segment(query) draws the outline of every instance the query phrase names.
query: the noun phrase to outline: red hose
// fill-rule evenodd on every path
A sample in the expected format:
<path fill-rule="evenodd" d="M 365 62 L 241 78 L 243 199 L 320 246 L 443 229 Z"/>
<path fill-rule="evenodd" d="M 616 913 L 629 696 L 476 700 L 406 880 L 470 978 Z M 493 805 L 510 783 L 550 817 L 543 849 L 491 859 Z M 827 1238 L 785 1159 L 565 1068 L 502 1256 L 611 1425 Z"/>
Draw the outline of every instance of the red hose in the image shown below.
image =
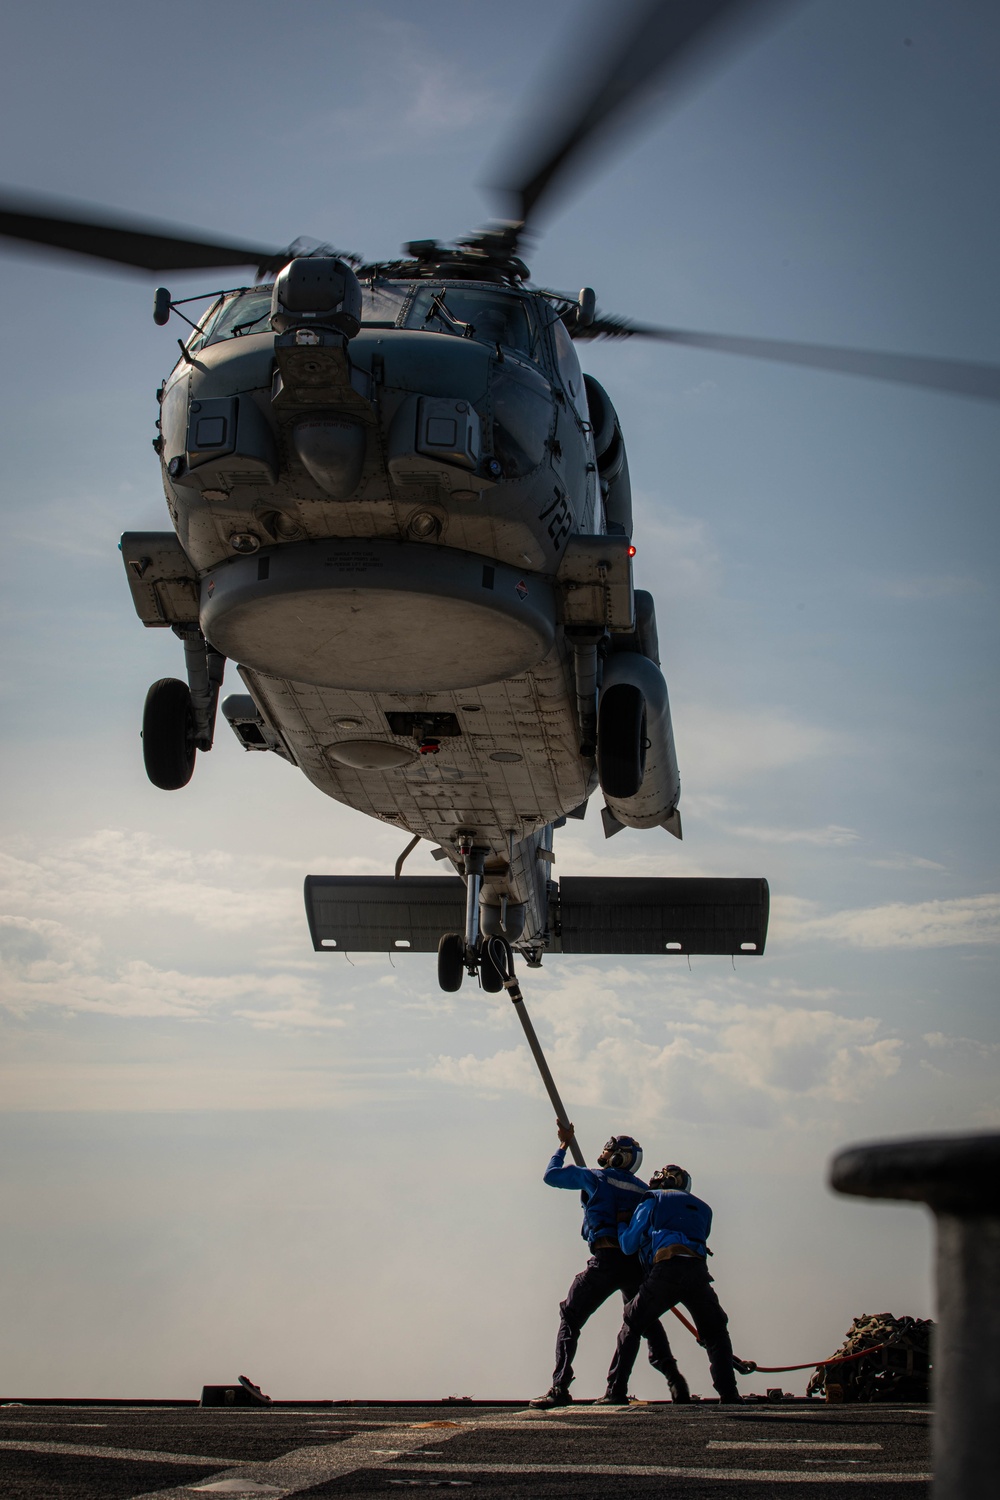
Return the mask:
<path fill-rule="evenodd" d="M 672 1307 L 670 1310 L 682 1323 L 697 1339 L 698 1335 L 695 1327 L 676 1307 Z"/>
<path fill-rule="evenodd" d="M 824 1360 L 782 1367 L 773 1367 L 755 1366 L 756 1370 L 765 1373 L 779 1373 L 816 1367 L 824 1367 L 854 1360 L 888 1347 L 888 1343 L 884 1343 L 869 1347 L 848 1355 L 834 1357 Z"/>
<path fill-rule="evenodd" d="M 778 1367 L 760 1366 L 750 1361 L 740 1362 L 752 1365 L 752 1369 L 744 1373 L 779 1373 L 828 1366 L 851 1361 L 879 1351 L 887 1347 L 885 1342 L 847 1355 L 837 1356 L 824 1360 Z M 698 1338 L 697 1328 L 674 1306 L 671 1311 L 694 1336 Z"/>

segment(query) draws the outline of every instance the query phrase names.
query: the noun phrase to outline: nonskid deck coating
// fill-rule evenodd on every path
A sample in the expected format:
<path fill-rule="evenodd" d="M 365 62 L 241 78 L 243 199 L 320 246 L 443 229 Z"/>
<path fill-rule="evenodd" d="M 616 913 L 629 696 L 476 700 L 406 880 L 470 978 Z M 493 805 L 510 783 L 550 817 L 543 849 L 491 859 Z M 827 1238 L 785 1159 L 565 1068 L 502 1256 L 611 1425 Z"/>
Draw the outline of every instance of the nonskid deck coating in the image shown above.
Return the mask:
<path fill-rule="evenodd" d="M 804 1401 L 725 1408 L 707 1402 L 678 1407 L 656 1403 L 613 1408 L 578 1405 L 549 1412 L 533 1412 L 520 1405 L 462 1403 L 346 1403 L 230 1409 L 93 1403 L 0 1405 L 0 1491 L 7 1500 L 206 1500 L 213 1496 L 376 1500 L 429 1489 L 457 1491 L 470 1500 L 562 1500 L 566 1497 L 675 1497 L 679 1500 L 734 1500 L 739 1497 L 823 1500 L 928 1500 L 930 1408 L 904 1406 L 840 1407 Z"/>

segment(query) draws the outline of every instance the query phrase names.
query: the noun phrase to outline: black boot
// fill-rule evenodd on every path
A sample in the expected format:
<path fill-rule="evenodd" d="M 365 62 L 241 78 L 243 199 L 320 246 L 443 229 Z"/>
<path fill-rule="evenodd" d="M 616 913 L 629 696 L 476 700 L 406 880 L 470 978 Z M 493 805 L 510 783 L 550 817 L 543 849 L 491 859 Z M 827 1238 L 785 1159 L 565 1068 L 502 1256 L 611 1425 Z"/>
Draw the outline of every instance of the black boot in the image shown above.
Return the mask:
<path fill-rule="evenodd" d="M 667 1382 L 670 1390 L 672 1401 L 677 1404 L 685 1404 L 690 1403 L 691 1399 L 688 1385 L 675 1360 L 671 1358 L 651 1362 L 653 1368 L 663 1375 Z"/>
<path fill-rule="evenodd" d="M 545 1395 L 534 1399 L 528 1403 L 530 1408 L 539 1409 L 548 1409 L 573 1404 L 573 1398 L 567 1389 L 553 1385 Z"/>

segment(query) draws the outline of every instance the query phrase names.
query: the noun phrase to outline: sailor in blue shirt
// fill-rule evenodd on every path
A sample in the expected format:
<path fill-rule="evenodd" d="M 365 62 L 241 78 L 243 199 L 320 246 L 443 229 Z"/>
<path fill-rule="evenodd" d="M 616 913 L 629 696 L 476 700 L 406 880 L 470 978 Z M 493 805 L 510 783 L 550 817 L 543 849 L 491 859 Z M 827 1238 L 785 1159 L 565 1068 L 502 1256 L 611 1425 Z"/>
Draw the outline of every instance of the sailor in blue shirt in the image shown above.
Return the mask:
<path fill-rule="evenodd" d="M 584 1323 L 617 1290 L 627 1303 L 639 1289 L 643 1273 L 637 1257 L 619 1246 L 619 1229 L 626 1226 L 648 1188 L 635 1174 L 642 1160 L 642 1148 L 629 1136 L 612 1136 L 598 1159 L 598 1169 L 564 1165 L 565 1152 L 573 1134 L 573 1125 L 557 1130 L 561 1146 L 552 1157 L 544 1175 L 546 1185 L 580 1191 L 584 1210 L 582 1233 L 592 1252 L 585 1269 L 575 1277 L 565 1300 L 560 1304 L 560 1321 L 556 1347 L 556 1364 L 550 1391 L 529 1404 L 543 1409 L 572 1403 L 569 1386 L 574 1378 L 572 1364 Z M 666 1334 L 656 1319 L 641 1331 L 648 1341 L 650 1363 L 667 1378 L 673 1401 L 689 1401 L 688 1386 L 675 1361 Z M 600 1400 L 609 1404 L 624 1404 L 628 1397 L 618 1397 L 617 1356 L 608 1375 L 608 1394 Z M 629 1372 L 636 1357 L 633 1351 Z"/>
<path fill-rule="evenodd" d="M 627 1399 L 627 1387 L 641 1339 L 665 1312 L 680 1302 L 689 1310 L 709 1358 L 712 1380 L 722 1402 L 740 1402 L 727 1318 L 712 1287 L 706 1259 L 712 1212 L 709 1206 L 690 1192 L 691 1178 L 684 1168 L 672 1164 L 651 1175 L 649 1192 L 639 1204 L 630 1221 L 619 1229 L 619 1242 L 626 1253 L 638 1253 L 645 1275 L 636 1295 L 627 1303 L 616 1350 L 612 1391 L 619 1400 Z"/>

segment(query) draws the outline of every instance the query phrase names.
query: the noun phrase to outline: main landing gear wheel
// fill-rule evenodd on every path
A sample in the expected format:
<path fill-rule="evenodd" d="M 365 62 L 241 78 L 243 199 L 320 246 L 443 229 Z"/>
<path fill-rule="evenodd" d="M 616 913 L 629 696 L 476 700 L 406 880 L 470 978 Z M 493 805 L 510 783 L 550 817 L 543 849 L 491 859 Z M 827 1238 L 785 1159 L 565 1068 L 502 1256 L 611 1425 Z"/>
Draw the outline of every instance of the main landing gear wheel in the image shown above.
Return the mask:
<path fill-rule="evenodd" d="M 189 688 L 186 683 L 175 679 L 161 679 L 150 687 L 145 702 L 142 733 L 144 766 L 150 781 L 161 790 L 176 790 L 187 784 L 192 776 L 196 754 L 194 715 Z"/>
<path fill-rule="evenodd" d="M 597 733 L 597 764 L 601 788 L 605 795 L 615 798 L 627 798 L 635 795 L 642 785 L 647 748 L 645 699 L 640 690 L 631 684 L 620 683 L 610 687 L 601 697 Z"/>
<path fill-rule="evenodd" d="M 502 943 L 502 939 L 485 937 L 481 940 L 479 962 L 479 972 L 480 982 L 483 990 L 490 993 L 497 993 L 503 989 L 504 975 L 493 956 L 494 950 L 493 945 Z"/>
<path fill-rule="evenodd" d="M 438 978 L 440 988 L 446 992 L 457 992 L 461 987 L 465 972 L 465 946 L 463 937 L 459 934 L 449 933 L 441 937 L 438 948 Z"/>

